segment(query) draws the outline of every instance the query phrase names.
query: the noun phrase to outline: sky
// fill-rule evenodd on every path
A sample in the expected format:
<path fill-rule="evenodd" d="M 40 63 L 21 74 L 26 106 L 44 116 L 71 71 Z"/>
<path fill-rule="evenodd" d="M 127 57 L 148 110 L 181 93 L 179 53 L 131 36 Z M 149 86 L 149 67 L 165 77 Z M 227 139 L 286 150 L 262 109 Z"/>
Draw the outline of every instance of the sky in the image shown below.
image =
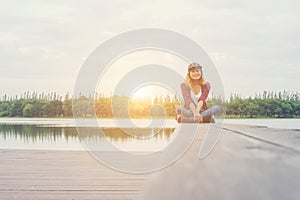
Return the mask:
<path fill-rule="evenodd" d="M 49 92 L 56 92 L 63 96 L 68 92 L 73 92 L 77 77 L 84 63 L 92 52 L 101 44 L 119 34 L 136 29 L 147 28 L 154 28 L 172 30 L 188 37 L 201 46 L 213 62 L 222 82 L 226 97 L 233 93 L 239 94 L 244 97 L 253 96 L 264 91 L 293 91 L 300 92 L 300 58 L 300 2 L 295 0 L 256 0 L 250 1 L 236 0 L 184 0 L 142 0 L 124 1 L 120 0 L 102 1 L 62 1 L 50 0 L 38 1 L 34 0 L 20 1 L 1 1 L 0 14 L 0 95 L 20 95 L 26 91 Z M 170 53 L 145 50 L 131 54 L 119 58 L 99 81 L 99 90 L 106 94 L 110 94 L 109 89 L 114 87 L 117 81 L 136 66 L 152 63 L 171 66 L 177 73 L 186 74 L 186 62 Z M 136 96 L 146 93 L 140 91 Z"/>

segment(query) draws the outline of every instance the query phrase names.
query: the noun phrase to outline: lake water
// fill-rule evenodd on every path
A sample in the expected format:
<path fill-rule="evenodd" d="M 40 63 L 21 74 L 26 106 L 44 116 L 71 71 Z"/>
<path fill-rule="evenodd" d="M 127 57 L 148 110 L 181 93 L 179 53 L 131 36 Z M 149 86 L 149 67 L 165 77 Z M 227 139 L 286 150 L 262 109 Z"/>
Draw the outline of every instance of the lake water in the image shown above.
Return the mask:
<path fill-rule="evenodd" d="M 79 136 L 75 127 L 60 127 L 48 125 L 11 125 L 0 124 L 0 149 L 23 149 L 46 150 L 84 150 L 83 144 L 84 146 L 86 140 L 90 145 L 91 141 L 95 145 L 99 147 L 106 144 L 108 141 L 116 147 L 125 151 L 144 152 L 153 151 L 157 151 L 167 146 L 175 138 L 176 134 L 173 134 L 175 128 L 165 128 L 161 129 L 155 128 L 125 128 L 127 129 L 119 128 L 101 128 L 101 130 L 96 128 L 89 128 L 85 127 L 86 131 L 86 134 Z"/>
<path fill-rule="evenodd" d="M 226 119 L 224 122 L 224 123 L 237 124 L 254 125 L 259 126 L 266 126 L 270 128 L 289 129 L 300 130 L 300 119 Z"/>
<path fill-rule="evenodd" d="M 69 119 L 21 118 L 0 118 L 0 149 L 23 149 L 46 150 L 84 150 L 82 140 L 90 140 L 101 146 L 104 140 L 107 140 L 118 148 L 127 151 L 157 151 L 164 148 L 173 141 L 176 136 L 175 131 L 178 125 L 175 120 L 165 120 L 161 124 L 162 120 L 156 120 L 152 121 L 146 120 L 135 120 L 133 124 L 128 123 L 125 119 L 118 122 L 110 119 L 99 120 L 83 119 L 79 122 L 75 122 L 74 119 Z M 274 128 L 295 129 L 300 130 L 300 119 L 226 119 L 224 123 L 236 124 L 259 125 Z M 86 128 L 91 127 L 101 127 L 103 135 L 97 130 L 85 135 L 79 137 L 75 125 Z"/>

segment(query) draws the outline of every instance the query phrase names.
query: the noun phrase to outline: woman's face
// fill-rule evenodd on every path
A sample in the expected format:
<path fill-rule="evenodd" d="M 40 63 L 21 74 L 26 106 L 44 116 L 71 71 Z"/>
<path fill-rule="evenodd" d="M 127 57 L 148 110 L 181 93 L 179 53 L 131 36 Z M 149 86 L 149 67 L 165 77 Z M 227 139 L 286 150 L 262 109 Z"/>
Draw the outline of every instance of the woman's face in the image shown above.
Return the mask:
<path fill-rule="evenodd" d="M 200 70 L 196 68 L 192 68 L 189 72 L 190 76 L 191 79 L 196 80 L 200 79 L 202 75 L 201 71 Z"/>

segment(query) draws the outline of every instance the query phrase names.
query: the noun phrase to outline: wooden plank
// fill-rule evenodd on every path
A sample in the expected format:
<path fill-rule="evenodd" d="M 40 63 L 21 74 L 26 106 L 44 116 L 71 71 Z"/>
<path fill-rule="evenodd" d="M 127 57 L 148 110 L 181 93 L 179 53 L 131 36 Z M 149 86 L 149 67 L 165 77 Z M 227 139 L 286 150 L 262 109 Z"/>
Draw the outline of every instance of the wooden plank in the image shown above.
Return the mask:
<path fill-rule="evenodd" d="M 0 168 L 0 191 L 1 199 L 132 199 L 140 189 L 143 182 L 145 181 L 146 175 L 139 175 L 122 173 L 111 169 L 103 165 L 97 161 L 86 152 L 82 151 L 65 151 L 21 150 L 0 150 L 2 161 Z"/>
<path fill-rule="evenodd" d="M 134 198 L 135 197 L 135 193 L 133 193 L 125 191 L 124 192 L 120 191 L 111 192 L 101 191 L 66 191 L 60 190 L 62 191 L 0 191 L 0 195 L 1 199 L 10 200 L 14 200 L 18 199 L 27 200 L 37 199 L 50 200 L 55 200 L 59 199 L 66 200 L 79 200 L 77 199 L 93 200 L 97 199 L 98 200 L 130 200 Z"/>
<path fill-rule="evenodd" d="M 299 138 L 299 131 L 279 130 L 250 126 L 226 125 L 219 142 L 209 156 L 202 160 L 198 159 L 199 148 L 205 137 L 209 128 L 213 128 L 214 125 L 201 125 L 198 130 L 198 134 L 193 144 L 183 156 L 172 165 L 152 174 L 129 174 L 116 171 L 105 166 L 93 158 L 88 152 L 80 151 L 56 151 L 34 150 L 0 150 L 1 161 L 0 168 L 0 199 L 123 199 L 224 199 L 298 199 L 299 195 L 298 188 L 300 184 L 299 180 L 300 156 L 297 151 L 300 145 Z M 185 128 L 186 134 L 192 134 L 194 128 L 188 124 Z"/>
<path fill-rule="evenodd" d="M 223 126 L 225 130 L 233 131 L 234 132 L 241 135 L 253 137 L 258 140 L 264 141 L 270 144 L 272 144 L 276 146 L 292 150 L 293 151 L 300 153 L 300 131 L 295 130 L 270 128 L 263 126 L 236 125 L 228 124 L 227 124 Z"/>
<path fill-rule="evenodd" d="M 151 194 L 157 194 L 156 199 L 223 199 L 227 200 L 236 199 L 250 200 L 257 199 L 269 199 L 276 200 L 285 199 L 294 200 L 299 199 L 300 172 L 299 174 L 300 162 L 300 155 L 296 152 L 258 140 L 240 135 L 228 130 L 224 130 L 220 140 L 210 155 L 204 159 L 200 160 L 196 156 L 199 149 L 199 140 L 194 143 L 193 148 L 172 166 L 152 176 L 139 194 L 139 199 L 151 200 Z M 248 127 L 248 133 L 255 133 L 258 127 Z M 270 134 L 274 130 L 265 129 L 265 134 Z M 292 134 L 298 134 L 298 132 L 293 132 L 287 131 Z M 238 127 L 242 130 L 247 127 Z M 300 145 L 298 140 L 297 144 Z"/>

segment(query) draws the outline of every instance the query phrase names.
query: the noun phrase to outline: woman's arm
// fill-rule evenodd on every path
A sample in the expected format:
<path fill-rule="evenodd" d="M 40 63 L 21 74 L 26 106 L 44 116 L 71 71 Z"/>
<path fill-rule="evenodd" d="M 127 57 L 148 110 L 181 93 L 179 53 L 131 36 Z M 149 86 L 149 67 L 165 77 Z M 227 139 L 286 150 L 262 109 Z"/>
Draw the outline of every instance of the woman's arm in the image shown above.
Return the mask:
<path fill-rule="evenodd" d="M 199 105 L 199 102 L 196 108 L 194 104 L 195 103 L 190 103 L 189 107 L 193 113 L 194 119 L 194 120 L 199 122 L 203 122 L 203 118 L 200 114 L 200 110 L 202 106 L 203 105 Z"/>
<path fill-rule="evenodd" d="M 185 103 L 185 107 L 188 108 L 189 108 L 191 103 L 193 104 L 193 101 L 190 93 L 190 89 L 183 83 L 181 85 L 181 92 Z"/>
<path fill-rule="evenodd" d="M 199 110 L 200 112 L 202 108 L 207 109 L 206 101 L 208 97 L 210 90 L 211 87 L 209 82 L 205 82 L 207 83 L 201 87 L 202 94 L 201 95 L 199 99 L 198 100 L 198 104 Z"/>
<path fill-rule="evenodd" d="M 194 119 L 200 122 L 203 122 L 203 118 L 200 113 L 200 112 L 202 108 L 202 107 L 206 107 L 206 100 L 209 94 L 210 89 L 210 85 L 207 81 L 207 83 L 201 87 L 202 94 L 201 95 L 198 101 L 197 108 L 195 108 L 195 112 L 193 112 L 194 114 Z"/>
<path fill-rule="evenodd" d="M 198 102 L 200 101 L 205 102 L 207 100 L 209 93 L 211 87 L 209 82 L 205 82 L 207 83 L 201 87 L 202 93 L 198 101 Z"/>

